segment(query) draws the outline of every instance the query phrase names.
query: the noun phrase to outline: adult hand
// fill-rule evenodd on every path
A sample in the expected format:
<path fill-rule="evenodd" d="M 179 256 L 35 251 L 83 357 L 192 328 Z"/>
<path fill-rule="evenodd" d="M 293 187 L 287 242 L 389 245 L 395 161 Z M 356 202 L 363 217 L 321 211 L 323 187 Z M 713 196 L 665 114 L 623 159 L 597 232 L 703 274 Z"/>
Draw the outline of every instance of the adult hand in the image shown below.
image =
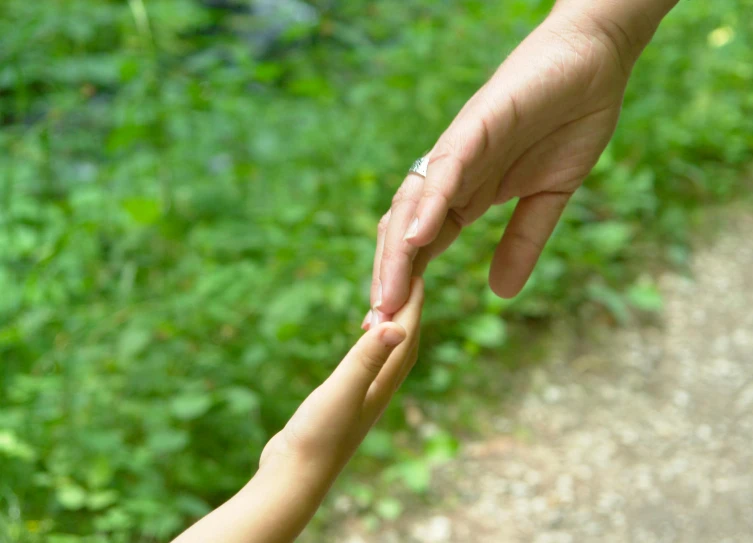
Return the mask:
<path fill-rule="evenodd" d="M 423 300 L 423 282 L 419 279 L 413 279 L 408 303 L 396 314 L 393 323 L 383 323 L 364 334 L 327 380 L 309 395 L 284 428 L 269 441 L 262 454 L 258 471 L 248 484 L 230 500 L 202 519 L 176 539 L 175 543 L 212 542 L 231 543 L 287 543 L 293 541 L 312 517 L 337 476 L 381 414 L 415 363 L 419 345 L 419 324 Z"/>
<path fill-rule="evenodd" d="M 431 150 L 426 178 L 409 173 L 393 200 L 391 208 L 379 224 L 371 294 L 372 312 L 363 323 L 365 328 L 390 318 L 407 300 L 409 277 L 422 274 L 430 260 L 440 254 L 456 239 L 463 227 L 475 221 L 492 206 L 518 197 L 515 210 L 494 253 L 489 278 L 490 287 L 501 297 L 514 297 L 524 286 L 567 203 L 597 161 L 612 136 L 620 111 L 624 92 L 634 62 L 675 0 L 615 0 L 601 3 L 584 0 L 560 0 L 548 19 L 523 41 L 482 88 L 466 104 Z M 586 7 L 596 5 L 610 7 L 612 15 L 623 17 L 624 25 Z M 645 10 L 632 19 L 623 14 L 633 6 Z M 640 3 L 666 4 L 662 11 Z M 649 10 L 656 21 L 653 27 L 646 14 Z"/>

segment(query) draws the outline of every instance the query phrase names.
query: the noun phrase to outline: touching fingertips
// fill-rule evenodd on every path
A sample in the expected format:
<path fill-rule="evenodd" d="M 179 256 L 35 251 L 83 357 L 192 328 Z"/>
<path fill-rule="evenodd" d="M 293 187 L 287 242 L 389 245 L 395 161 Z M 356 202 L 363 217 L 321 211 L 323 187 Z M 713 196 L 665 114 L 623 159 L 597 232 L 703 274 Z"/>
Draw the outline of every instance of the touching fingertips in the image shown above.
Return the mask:
<path fill-rule="evenodd" d="M 413 238 L 417 235 L 418 231 L 419 221 L 418 217 L 414 217 L 409 226 L 404 237 L 404 240 L 409 240 Z"/>
<path fill-rule="evenodd" d="M 407 335 L 406 331 L 401 325 L 392 324 L 383 328 L 380 333 L 380 339 L 389 347 L 395 347 L 404 341 Z"/>
<path fill-rule="evenodd" d="M 366 315 L 362 322 L 361 327 L 362 329 L 366 330 L 370 323 L 372 319 L 372 315 L 373 311 L 369 310 Z"/>
<path fill-rule="evenodd" d="M 393 315 L 385 313 L 375 309 L 373 309 L 369 312 L 371 313 L 369 322 L 367 325 L 369 329 L 374 328 L 380 324 L 387 322 L 393 321 Z"/>

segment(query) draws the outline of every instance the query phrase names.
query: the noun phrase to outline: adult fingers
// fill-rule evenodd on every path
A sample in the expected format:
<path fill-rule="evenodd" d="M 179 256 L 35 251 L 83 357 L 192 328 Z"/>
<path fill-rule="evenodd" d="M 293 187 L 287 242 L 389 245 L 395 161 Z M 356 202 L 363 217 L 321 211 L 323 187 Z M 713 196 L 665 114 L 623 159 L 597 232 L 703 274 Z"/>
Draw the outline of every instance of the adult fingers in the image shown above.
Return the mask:
<path fill-rule="evenodd" d="M 435 240 L 427 246 L 419 249 L 413 260 L 411 273 L 413 277 L 422 277 L 426 270 L 430 261 L 442 254 L 458 237 L 462 229 L 461 225 L 453 217 L 448 217 Z M 369 330 L 374 322 L 373 315 L 376 313 L 378 319 L 377 323 L 386 320 L 383 313 L 373 310 L 369 310 L 364 319 L 361 326 L 364 330 Z"/>
<path fill-rule="evenodd" d="M 428 245 L 420 249 L 414 259 L 413 266 L 413 275 L 418 277 L 423 276 L 430 261 L 442 254 L 458 237 L 462 229 L 461 225 L 452 216 L 448 216 L 439 233 L 435 239 Z"/>
<path fill-rule="evenodd" d="M 502 179 L 505 167 L 511 163 L 510 149 L 515 141 L 508 137 L 516 125 L 518 113 L 516 102 L 511 99 L 501 99 L 488 83 L 470 100 L 440 139 L 432 152 L 422 193 L 417 205 L 415 215 L 409 225 L 406 235 L 408 242 L 417 247 L 422 247 L 432 242 L 439 234 L 450 209 L 464 206 L 479 187 L 491 179 Z"/>
<path fill-rule="evenodd" d="M 435 152 L 430 160 L 422 192 L 416 206 L 415 212 L 403 233 L 404 239 L 411 245 L 418 247 L 428 244 L 438 235 L 450 209 L 455 201 L 463 179 L 464 167 L 462 159 L 454 152 L 449 144 L 443 144 L 448 146 L 448 150 Z M 443 136 L 445 138 L 454 138 L 452 134 Z"/>
<path fill-rule="evenodd" d="M 573 192 L 579 187 L 596 162 L 609 140 L 616 125 L 620 107 L 615 106 L 581 118 L 578 122 L 568 124 L 553 132 L 530 148 L 513 166 L 504 179 L 496 196 L 496 201 L 505 201 L 516 195 L 521 196 L 512 218 L 495 253 L 490 272 L 490 287 L 501 297 L 514 297 L 525 284 L 543 249 Z"/>
<path fill-rule="evenodd" d="M 417 251 L 415 247 L 406 242 L 404 238 L 406 229 L 415 211 L 415 207 L 421 192 L 424 179 L 418 174 L 409 174 L 393 199 L 390 217 L 384 241 L 384 245 L 380 259 L 380 266 L 376 289 L 376 299 L 373 307 L 384 314 L 391 315 L 398 311 L 404 304 L 409 297 L 412 262 Z"/>
<path fill-rule="evenodd" d="M 422 276 L 431 260 L 443 253 L 457 239 L 464 225 L 472 223 L 487 211 L 493 198 L 496 188 L 493 183 L 484 183 L 471 198 L 466 206 L 454 209 L 449 212 L 438 234 L 432 242 L 425 246 L 420 248 L 413 261 L 413 276 Z"/>
<path fill-rule="evenodd" d="M 571 195 L 570 193 L 550 192 L 543 192 L 521 199 L 517 204 L 512 217 L 495 251 L 490 271 L 489 280 L 490 287 L 499 297 L 510 298 L 518 294 L 528 279 L 546 243 L 554 229 Z"/>
<path fill-rule="evenodd" d="M 379 221 L 377 229 L 377 237 L 375 255 L 373 264 L 372 279 L 370 293 L 370 303 L 372 308 L 367 313 L 362 323 L 361 328 L 367 330 L 386 320 L 385 315 L 377 310 L 373 309 L 379 294 L 379 276 L 382 256 L 387 230 L 392 213 L 391 208 Z"/>
<path fill-rule="evenodd" d="M 411 273 L 413 277 L 422 277 L 426 270 L 430 261 L 444 252 L 457 238 L 461 232 L 462 228 L 458 222 L 452 218 L 448 217 L 439 234 L 433 242 L 427 246 L 419 249 L 413 260 Z M 385 318 L 383 313 L 373 310 L 369 310 L 364 319 L 361 326 L 364 330 L 369 330 L 375 321 L 373 315 L 377 315 L 378 322 L 391 319 L 391 317 Z"/>

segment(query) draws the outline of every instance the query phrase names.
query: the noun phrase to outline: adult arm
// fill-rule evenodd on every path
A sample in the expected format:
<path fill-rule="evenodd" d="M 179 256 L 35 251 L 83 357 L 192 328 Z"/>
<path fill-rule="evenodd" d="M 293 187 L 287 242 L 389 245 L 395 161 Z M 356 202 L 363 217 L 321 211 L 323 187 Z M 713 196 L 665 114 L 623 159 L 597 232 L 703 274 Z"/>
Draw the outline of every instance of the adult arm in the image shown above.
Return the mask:
<path fill-rule="evenodd" d="M 372 314 L 365 328 L 391 318 L 407 299 L 410 276 L 421 275 L 429 262 L 453 243 L 463 228 L 483 215 L 491 206 L 517 198 L 516 208 L 493 255 L 489 278 L 491 289 L 501 297 L 512 297 L 522 290 L 568 201 L 596 163 L 615 130 L 627 82 L 635 62 L 677 0 L 558 0 L 548 17 L 505 60 L 488 82 L 472 96 L 430 151 L 426 178 L 409 173 L 379 225 L 371 293 Z"/>

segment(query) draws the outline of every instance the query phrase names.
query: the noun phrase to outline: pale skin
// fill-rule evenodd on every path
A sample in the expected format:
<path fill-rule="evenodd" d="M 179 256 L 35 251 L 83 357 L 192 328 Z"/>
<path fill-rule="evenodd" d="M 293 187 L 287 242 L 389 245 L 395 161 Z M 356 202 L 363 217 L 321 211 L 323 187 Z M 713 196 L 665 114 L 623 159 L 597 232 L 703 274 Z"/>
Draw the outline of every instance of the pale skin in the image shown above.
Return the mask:
<path fill-rule="evenodd" d="M 180 535 L 174 542 L 280 543 L 293 541 L 308 523 L 331 486 L 413 366 L 417 356 L 420 314 L 423 301 L 423 282 L 415 277 L 422 275 L 430 261 L 453 243 L 463 228 L 483 215 L 491 206 L 517 198 L 516 209 L 494 253 L 489 278 L 491 288 L 501 297 L 513 297 L 524 286 L 571 195 L 581 184 L 610 140 L 619 116 L 624 91 L 634 63 L 664 17 L 679 0 L 558 0 L 549 17 L 505 60 L 491 79 L 471 98 L 432 148 L 427 176 L 408 175 L 379 226 L 371 292 L 372 308 L 362 325 L 368 330 L 328 379 L 308 397 L 288 423 L 265 447 L 257 473 L 235 496 Z"/>
<path fill-rule="evenodd" d="M 422 275 L 430 260 L 442 253 L 456 240 L 463 228 L 481 217 L 491 206 L 517 199 L 515 210 L 493 254 L 489 276 L 490 288 L 501 297 L 514 297 L 523 288 L 571 196 L 579 188 L 608 143 L 616 127 L 625 89 L 634 64 L 663 19 L 679 0 L 558 0 L 548 18 L 517 47 L 484 86 L 469 100 L 430 151 L 426 178 L 409 173 L 393 200 L 392 207 L 379 223 L 371 293 L 371 310 L 363 322 L 364 329 L 390 319 L 407 298 L 409 277 Z"/>
<path fill-rule="evenodd" d="M 222 505 L 181 534 L 173 543 L 282 543 L 294 541 L 315 513 L 332 484 L 371 428 L 376 423 L 392 397 L 414 365 L 418 353 L 420 316 L 423 303 L 423 282 L 415 278 L 411 283 L 409 299 L 391 323 L 384 323 L 365 333 L 325 382 L 310 394 L 283 429 L 268 442 L 262 453 L 258 471 L 244 488 Z"/>

